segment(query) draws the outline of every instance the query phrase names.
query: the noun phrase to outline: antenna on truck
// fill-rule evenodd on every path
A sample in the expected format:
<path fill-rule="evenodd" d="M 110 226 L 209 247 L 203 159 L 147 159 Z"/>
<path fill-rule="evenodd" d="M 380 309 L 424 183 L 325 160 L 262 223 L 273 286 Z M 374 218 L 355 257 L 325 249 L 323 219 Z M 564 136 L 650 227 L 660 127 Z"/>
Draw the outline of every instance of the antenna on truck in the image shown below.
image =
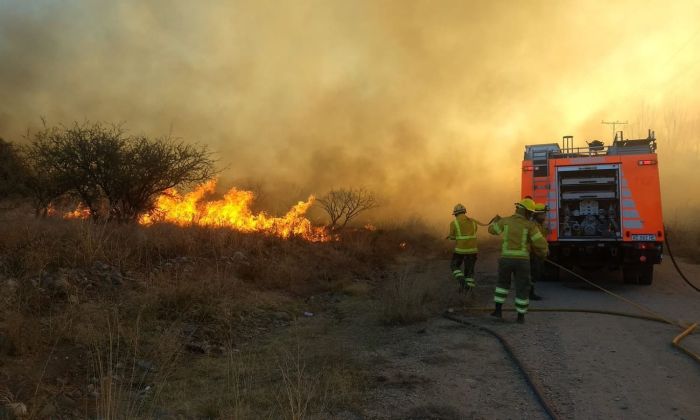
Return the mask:
<path fill-rule="evenodd" d="M 617 121 L 606 121 L 602 120 L 601 123 L 601 124 L 612 125 L 612 132 L 614 137 L 618 136 L 617 135 L 616 133 L 617 133 L 615 129 L 617 125 L 627 125 L 628 123 L 628 121 L 624 121 L 624 122 L 616 120 Z"/>

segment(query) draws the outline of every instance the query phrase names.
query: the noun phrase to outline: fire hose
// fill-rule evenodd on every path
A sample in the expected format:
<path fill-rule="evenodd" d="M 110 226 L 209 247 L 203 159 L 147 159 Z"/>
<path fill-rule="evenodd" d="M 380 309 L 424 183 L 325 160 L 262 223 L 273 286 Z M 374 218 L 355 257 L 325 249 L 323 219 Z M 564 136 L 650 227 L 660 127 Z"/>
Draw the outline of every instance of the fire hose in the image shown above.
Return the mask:
<path fill-rule="evenodd" d="M 547 397 L 541 386 L 534 380 L 534 376 L 526 366 L 517 356 L 512 346 L 501 334 L 494 330 L 485 326 L 457 317 L 450 313 L 445 313 L 443 316 L 447 319 L 485 332 L 495 337 L 503 347 L 506 353 L 513 362 L 524 378 L 526 383 L 533 392 L 538 402 L 547 415 L 553 420 L 558 420 L 560 417 L 551 402 Z M 599 310 L 566 308 L 531 308 L 528 312 L 565 312 L 602 314 L 616 316 L 626 317 L 667 324 L 667 320 L 650 316 L 640 315 L 622 312 Z M 697 327 L 699 323 L 694 323 L 687 328 L 672 340 L 673 346 L 679 349 L 696 361 L 700 363 L 700 358 L 680 344 L 681 340 L 693 332 Z M 469 311 L 480 312 L 492 311 L 492 308 L 469 308 Z M 511 308 L 504 308 L 503 311 L 515 311 Z"/>
<path fill-rule="evenodd" d="M 681 341 L 699 327 L 697 322 L 690 325 L 685 325 L 677 321 L 672 321 L 647 307 L 624 297 L 600 286 L 567 268 L 547 259 L 546 262 L 561 269 L 608 294 L 625 302 L 648 314 L 644 315 L 604 310 L 568 308 L 533 308 L 528 310 L 532 312 L 559 312 L 605 314 L 606 315 L 628 317 L 648 321 L 662 323 L 678 327 L 682 330 L 672 341 L 672 345 L 684 353 L 696 362 L 700 363 L 700 356 L 681 345 Z M 502 335 L 490 328 L 456 317 L 450 313 L 445 313 L 444 317 L 452 321 L 469 326 L 488 333 L 497 339 L 523 376 L 527 384 L 532 390 L 539 404 L 551 419 L 558 420 L 559 417 L 551 402 L 547 399 L 544 392 L 535 380 L 529 370 L 516 355 L 511 345 Z M 492 308 L 469 308 L 469 311 L 484 312 L 492 310 Z M 509 308 L 503 310 L 512 311 L 515 309 Z"/>
<path fill-rule="evenodd" d="M 503 347 L 506 353 L 516 366 L 523 376 L 527 384 L 533 392 L 538 402 L 543 409 L 552 420 L 558 420 L 559 418 L 550 401 L 546 398 L 545 394 L 537 382 L 533 381 L 533 376 L 516 355 L 512 347 L 509 343 L 502 335 L 490 328 L 462 319 L 456 317 L 449 313 L 443 315 L 446 319 L 472 327 L 487 333 L 495 337 Z M 478 310 L 483 310 L 487 308 L 478 308 Z"/>
<path fill-rule="evenodd" d="M 665 323 L 680 328 L 682 332 L 672 340 L 673 346 L 677 348 L 689 356 L 700 364 L 700 356 L 692 352 L 680 344 L 680 341 L 697 328 L 698 323 L 686 325 L 677 321 L 672 321 L 666 318 L 645 306 L 617 294 L 589 280 L 575 272 L 548 259 L 545 259 L 546 262 L 565 271 L 579 279 L 595 287 L 608 294 L 634 306 L 635 307 L 651 315 L 647 317 L 641 317 L 637 315 L 630 314 L 626 315 L 641 319 L 652 320 Z M 612 315 L 620 315 L 620 313 L 611 313 L 608 311 L 601 311 L 598 313 L 609 313 Z"/>
<path fill-rule="evenodd" d="M 673 264 L 676 270 L 683 280 L 692 288 L 696 291 L 700 293 L 700 288 L 691 283 L 682 271 L 678 265 L 673 255 L 670 245 L 668 241 L 668 229 L 665 225 L 664 227 L 666 234 L 664 237 L 664 241 L 670 257 Z"/>

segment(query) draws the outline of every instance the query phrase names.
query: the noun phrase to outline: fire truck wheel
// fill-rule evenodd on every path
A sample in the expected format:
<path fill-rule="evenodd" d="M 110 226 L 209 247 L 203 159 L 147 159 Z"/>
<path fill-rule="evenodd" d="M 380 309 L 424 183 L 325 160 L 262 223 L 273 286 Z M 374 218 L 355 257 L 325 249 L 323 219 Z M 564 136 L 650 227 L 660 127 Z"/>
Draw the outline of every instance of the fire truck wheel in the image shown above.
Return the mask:
<path fill-rule="evenodd" d="M 644 266 L 640 267 L 639 274 L 639 278 L 638 280 L 640 285 L 651 285 L 653 280 L 653 265 L 642 265 Z"/>

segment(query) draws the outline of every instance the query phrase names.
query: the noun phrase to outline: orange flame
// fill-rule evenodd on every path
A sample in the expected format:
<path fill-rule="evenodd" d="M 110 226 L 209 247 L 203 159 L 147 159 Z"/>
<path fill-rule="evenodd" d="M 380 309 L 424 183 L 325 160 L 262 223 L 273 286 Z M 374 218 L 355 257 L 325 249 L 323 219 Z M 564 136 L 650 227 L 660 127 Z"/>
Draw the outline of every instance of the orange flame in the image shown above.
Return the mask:
<path fill-rule="evenodd" d="M 311 222 L 304 216 L 316 199 L 312 196 L 306 201 L 300 201 L 294 206 L 282 217 L 274 217 L 262 212 L 255 214 L 251 211 L 251 206 L 255 198 L 253 192 L 232 188 L 219 200 L 205 201 L 206 196 L 214 193 L 216 185 L 216 180 L 211 180 L 199 186 L 193 191 L 183 195 L 172 189 L 163 194 L 156 199 L 156 207 L 152 212 L 140 218 L 139 223 L 149 225 L 159 222 L 171 223 L 181 226 L 195 225 L 199 226 L 226 227 L 245 232 L 262 232 L 285 238 L 296 236 L 312 241 L 328 241 L 330 238 L 325 228 L 312 226 Z"/>
<path fill-rule="evenodd" d="M 52 217 L 56 215 L 57 213 L 57 211 L 53 205 L 54 204 L 49 203 L 49 204 L 46 208 L 46 215 L 50 217 Z"/>
<path fill-rule="evenodd" d="M 86 207 L 81 203 L 79 203 L 75 210 L 70 212 L 64 213 L 63 218 L 66 219 L 89 219 L 91 215 L 90 209 Z"/>

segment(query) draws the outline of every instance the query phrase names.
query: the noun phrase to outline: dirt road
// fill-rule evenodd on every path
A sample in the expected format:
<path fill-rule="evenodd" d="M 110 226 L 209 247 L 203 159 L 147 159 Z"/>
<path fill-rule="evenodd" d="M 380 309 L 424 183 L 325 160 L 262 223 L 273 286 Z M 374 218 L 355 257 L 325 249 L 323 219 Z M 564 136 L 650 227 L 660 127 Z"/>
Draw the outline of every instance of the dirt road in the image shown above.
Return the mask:
<path fill-rule="evenodd" d="M 604 315 L 563 313 L 530 313 L 524 326 L 514 324 L 514 313 L 507 313 L 506 322 L 500 323 L 485 316 L 464 316 L 471 321 L 480 323 L 502 333 L 514 345 L 516 354 L 529 368 L 562 418 L 579 419 L 700 419 L 700 365 L 671 347 L 671 340 L 680 330 L 667 325 Z M 356 418 L 505 419 L 546 418 L 523 379 L 494 338 L 479 331 L 438 317 L 419 325 L 387 329 L 365 344 L 362 353 L 372 365 L 377 378 L 370 399 Z M 626 297 L 647 305 L 665 316 L 686 321 L 700 321 L 700 294 L 687 287 L 674 272 L 669 261 L 658 267 L 653 286 L 629 286 L 622 283 L 618 272 L 593 274 L 600 284 Z M 540 302 L 533 302 L 532 307 L 551 308 L 556 307 L 606 309 L 636 313 L 635 308 L 565 277 L 562 282 L 538 284 L 538 293 L 546 298 Z M 489 304 L 496 266 L 496 255 L 480 255 L 477 272 L 479 288 L 472 304 Z M 446 262 L 438 261 L 429 264 L 417 275 L 432 279 L 445 287 L 451 287 Z M 700 284 L 700 266 L 682 264 L 690 277 Z M 685 340 L 688 347 L 700 354 L 700 333 Z"/>

